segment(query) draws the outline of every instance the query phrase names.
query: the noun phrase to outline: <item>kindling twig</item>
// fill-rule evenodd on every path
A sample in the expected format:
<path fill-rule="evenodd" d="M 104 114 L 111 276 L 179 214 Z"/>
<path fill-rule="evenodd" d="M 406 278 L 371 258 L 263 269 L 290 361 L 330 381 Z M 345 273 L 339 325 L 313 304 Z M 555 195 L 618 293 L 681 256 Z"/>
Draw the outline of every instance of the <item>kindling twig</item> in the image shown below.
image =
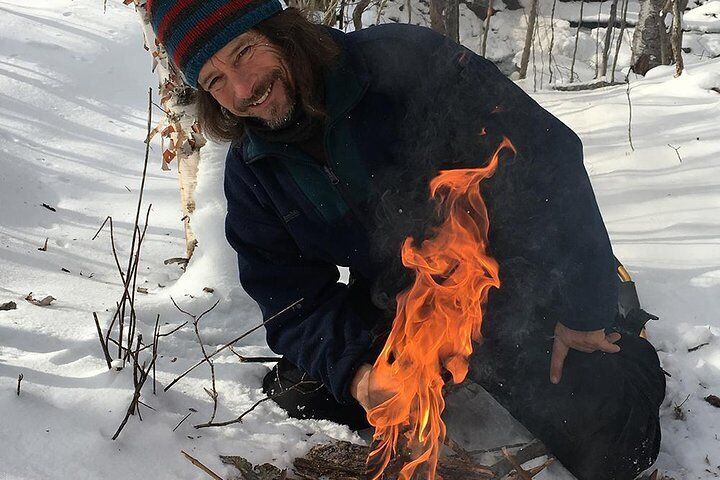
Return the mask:
<path fill-rule="evenodd" d="M 97 313 L 93 311 L 93 315 L 99 338 L 103 352 L 109 370 L 113 369 L 112 368 L 112 361 L 109 353 L 107 344 L 104 339 L 98 318 Z"/>
<path fill-rule="evenodd" d="M 502 451 L 503 455 L 512 465 L 518 477 L 524 480 L 532 480 L 532 476 L 525 470 L 522 467 L 514 457 L 510 453 L 507 448 L 502 447 Z"/>
<path fill-rule="evenodd" d="M 17 387 L 17 392 L 16 390 L 17 396 L 20 396 L 20 393 L 21 383 L 24 377 L 22 373 L 21 372 L 18 376 Z"/>
<path fill-rule="evenodd" d="M 211 373 L 212 391 L 205 389 L 205 390 L 213 401 L 213 408 L 211 416 L 208 423 L 212 423 L 217 412 L 218 400 L 218 393 L 216 387 L 216 380 L 214 363 L 209 358 L 202 338 L 199 331 L 199 321 L 208 313 L 209 313 L 219 304 L 220 300 L 218 299 L 213 305 L 198 316 L 192 314 L 181 309 L 172 297 L 170 298 L 175 307 L 181 312 L 191 317 L 193 321 L 194 330 L 200 346 L 204 359 L 209 365 Z"/>
<path fill-rule="evenodd" d="M 222 478 L 198 460 L 186 452 L 182 450 L 181 452 L 191 463 L 197 467 L 202 470 L 212 478 L 216 480 L 223 480 Z"/>
<path fill-rule="evenodd" d="M 178 424 L 174 427 L 172 431 L 174 432 L 175 431 L 180 427 L 182 423 L 194 413 L 196 413 L 196 410 L 191 408 L 188 414 L 183 417 Z"/>
<path fill-rule="evenodd" d="M 535 441 L 526 445 L 513 455 L 513 460 L 520 465 L 530 460 L 540 457 L 544 455 L 548 455 L 548 451 L 543 443 L 539 441 Z M 515 468 L 513 463 L 509 458 L 505 457 L 494 464 L 491 468 L 497 478 L 502 478 L 511 472 Z"/>
<path fill-rule="evenodd" d="M 247 331 L 238 337 L 227 343 L 208 356 L 208 359 L 212 358 L 219 353 L 266 325 L 271 321 L 302 302 L 305 298 L 301 298 L 283 309 L 258 325 Z M 164 388 L 164 391 L 168 391 L 172 386 L 187 375 L 196 368 L 204 363 L 207 359 L 203 358 L 180 375 Z"/>
<path fill-rule="evenodd" d="M 236 355 L 241 363 L 270 363 L 279 362 L 283 357 L 247 357 L 242 355 L 235 351 L 235 349 L 231 346 L 229 348 L 232 353 Z"/>

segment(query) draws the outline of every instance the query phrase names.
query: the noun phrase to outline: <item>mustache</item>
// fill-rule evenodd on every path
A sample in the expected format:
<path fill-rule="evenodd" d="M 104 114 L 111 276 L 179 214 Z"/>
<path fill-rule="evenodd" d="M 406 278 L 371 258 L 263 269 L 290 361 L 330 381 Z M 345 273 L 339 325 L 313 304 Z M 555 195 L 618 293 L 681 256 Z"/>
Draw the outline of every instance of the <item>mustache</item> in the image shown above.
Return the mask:
<path fill-rule="evenodd" d="M 272 71 L 264 78 L 258 82 L 254 89 L 251 97 L 238 103 L 235 108 L 241 113 L 247 110 L 251 105 L 259 100 L 273 83 L 279 80 L 283 80 L 283 73 L 281 69 L 277 68 Z"/>

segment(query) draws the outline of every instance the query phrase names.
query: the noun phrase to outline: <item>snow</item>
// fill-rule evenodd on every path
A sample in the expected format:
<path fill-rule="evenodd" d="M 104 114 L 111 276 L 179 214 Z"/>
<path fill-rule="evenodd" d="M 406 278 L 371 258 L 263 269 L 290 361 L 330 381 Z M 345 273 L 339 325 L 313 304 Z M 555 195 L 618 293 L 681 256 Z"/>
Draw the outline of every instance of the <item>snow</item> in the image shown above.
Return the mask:
<path fill-rule="evenodd" d="M 122 292 L 107 227 L 91 240 L 106 217 L 112 215 L 121 265 L 127 262 L 144 155 L 148 87 L 156 85 L 134 10 L 115 0 L 108 0 L 106 15 L 101 2 L 84 0 L 7 0 L 0 5 L 0 205 L 0 304 L 14 300 L 18 309 L 0 312 L 0 477 L 12 480 L 125 478 L 194 479 L 204 475 L 179 455 L 184 449 L 223 476 L 229 475 L 217 454 L 243 455 L 253 462 L 287 466 L 313 444 L 334 438 L 361 442 L 360 436 L 327 421 L 291 420 L 272 402 L 263 403 L 241 423 L 218 429 L 195 430 L 192 425 L 208 420 L 213 405 L 203 389 L 210 387 L 209 371 L 202 365 L 166 393 L 161 388 L 202 357 L 191 327 L 161 340 L 157 371 L 157 395 L 147 384 L 142 400 L 156 410 L 141 408 L 143 422 L 132 416 L 117 441 L 110 440 L 123 418 L 133 392 L 131 369 L 107 370 L 91 314 L 97 312 L 104 329 Z M 720 186 L 720 138 L 716 128 L 720 106 L 720 64 L 720 35 L 707 34 L 716 28 L 717 0 L 688 11 L 685 20 L 694 30 L 685 34 L 687 72 L 675 79 L 673 67 L 657 67 L 644 78 L 630 77 L 633 151 L 628 140 L 628 105 L 625 85 L 573 94 L 549 91 L 548 66 L 529 67 L 530 78 L 521 83 L 542 104 L 577 131 L 585 143 L 586 163 L 616 251 L 636 280 L 645 309 L 662 317 L 648 329 L 669 377 L 667 397 L 662 409 L 663 445 L 657 468 L 676 479 L 710 479 L 720 475 L 720 412 L 702 399 L 709 394 L 720 395 Z M 234 255 L 223 238 L 224 201 L 221 182 L 226 145 L 205 146 L 196 196 L 198 208 L 192 220 L 200 245 L 186 272 L 162 261 L 185 252 L 176 176 L 160 170 L 160 144 L 153 143 L 144 202 L 152 207 L 138 282 L 150 292 L 137 298 L 141 332 L 149 339 L 158 313 L 163 333 L 189 319 L 172 306 L 171 297 L 187 312 L 198 314 L 219 301 L 218 306 L 200 322 L 200 331 L 210 352 L 260 322 L 259 311 L 239 286 Z M 215 356 L 220 399 L 217 420 L 233 419 L 263 397 L 259 387 L 269 364 L 242 364 L 227 350 Z M 494 17 L 487 55 L 498 61 L 516 58 L 524 40 L 525 22 L 522 11 L 501 11 Z M 567 81 L 575 34 L 570 25 L 580 3 L 560 3 L 554 21 L 557 66 L 553 82 Z M 578 46 L 577 80 L 590 80 L 595 73 L 595 41 L 602 29 L 583 30 Z M 473 50 L 479 50 L 480 21 L 464 8 L 461 37 Z M 236 351 L 247 356 L 271 355 L 260 330 L 240 343 Z M 549 46 L 549 2 L 542 2 L 537 53 Z M 407 20 L 397 2 L 387 2 L 382 21 Z M 43 308 L 23 300 L 30 291 L 36 299 L 50 294 L 58 300 Z M 626 40 L 618 65 L 623 79 L 630 58 Z M 585 19 L 597 18 L 598 4 L 585 4 Z M 419 4 L 412 12 L 418 22 L 428 15 Z M 374 23 L 378 10 L 367 9 L 365 21 Z M 174 432 L 173 428 L 192 409 L 198 410 Z M 681 405 L 685 419 L 676 419 L 675 406 Z M 23 374 L 20 396 L 16 395 L 18 374 Z M 47 252 L 38 250 L 48 238 Z"/>

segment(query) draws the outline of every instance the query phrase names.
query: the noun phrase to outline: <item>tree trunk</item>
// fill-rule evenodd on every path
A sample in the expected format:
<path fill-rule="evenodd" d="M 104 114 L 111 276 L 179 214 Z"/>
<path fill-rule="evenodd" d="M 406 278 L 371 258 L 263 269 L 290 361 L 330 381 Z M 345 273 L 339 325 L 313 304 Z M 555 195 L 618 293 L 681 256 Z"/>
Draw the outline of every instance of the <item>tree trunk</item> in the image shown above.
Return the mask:
<path fill-rule="evenodd" d="M 667 31 L 663 21 L 664 15 L 660 14 L 666 0 L 640 0 L 640 11 L 638 21 L 633 38 L 632 50 L 633 54 L 631 64 L 632 71 L 641 75 L 645 75 L 647 71 L 656 66 L 670 62 L 664 61 L 663 54 L 664 46 L 669 44 Z"/>
<path fill-rule="evenodd" d="M 580 32 L 582 24 L 583 18 L 585 0 L 581 0 L 580 10 L 579 15 L 579 20 L 577 28 L 572 59 L 571 63 L 569 83 L 573 83 L 574 79 L 574 68 L 576 61 L 577 52 Z"/>
<path fill-rule="evenodd" d="M 609 19 L 604 41 L 603 53 L 598 77 L 604 77 L 607 73 L 609 54 L 613 31 L 617 15 L 618 0 L 613 0 L 610 9 Z"/>
<path fill-rule="evenodd" d="M 370 3 L 370 0 L 361 0 L 356 6 L 353 12 L 352 16 L 353 20 L 354 28 L 357 31 L 362 29 L 362 15 Z"/>
<path fill-rule="evenodd" d="M 671 38 L 672 52 L 676 67 L 676 76 L 680 76 L 684 68 L 684 62 L 682 56 L 682 39 L 683 35 L 682 24 L 682 13 L 687 5 L 687 0 L 673 0 L 673 21 L 671 31 Z"/>
<path fill-rule="evenodd" d="M 528 64 L 533 42 L 533 39 L 535 31 L 535 24 L 537 17 L 537 12 L 538 0 L 532 0 L 530 11 L 528 18 L 528 23 L 524 47 L 519 72 L 519 78 L 522 79 L 526 78 Z"/>
<path fill-rule="evenodd" d="M 432 28 L 440 33 L 445 35 L 459 43 L 459 0 L 430 0 L 430 15 Z"/>
<path fill-rule="evenodd" d="M 156 44 L 154 32 L 143 0 L 133 0 L 142 26 L 147 50 L 151 53 L 159 81 L 160 102 L 167 116 L 152 130 L 147 142 L 156 134 L 161 133 L 163 141 L 167 140 L 169 146 L 163 149 L 163 170 L 170 170 L 169 164 L 173 161 L 177 161 L 180 188 L 182 219 L 184 226 L 186 245 L 186 258 L 191 257 L 197 244 L 196 238 L 191 227 L 191 221 L 195 206 L 194 194 L 197 182 L 197 175 L 200 158 L 200 151 L 206 142 L 197 120 L 196 103 L 192 89 L 185 85 L 176 69 L 169 60 L 164 48 Z"/>
<path fill-rule="evenodd" d="M 494 12 L 492 7 L 494 1 L 490 0 L 488 2 L 486 15 L 485 17 L 483 34 L 481 48 L 481 55 L 486 57 L 487 45 L 487 41 L 490 28 L 490 24 L 491 18 Z"/>

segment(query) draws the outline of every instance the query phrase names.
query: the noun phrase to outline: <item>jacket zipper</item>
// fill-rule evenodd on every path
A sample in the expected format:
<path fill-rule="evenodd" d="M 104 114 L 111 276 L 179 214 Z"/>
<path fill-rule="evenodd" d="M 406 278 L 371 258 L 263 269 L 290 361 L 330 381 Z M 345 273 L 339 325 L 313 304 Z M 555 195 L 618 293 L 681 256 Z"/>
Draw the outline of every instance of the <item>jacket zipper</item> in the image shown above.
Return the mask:
<path fill-rule="evenodd" d="M 329 124 L 326 129 L 323 142 L 326 154 L 326 162 L 323 163 L 323 168 L 337 194 L 339 195 L 348 206 L 351 213 L 362 228 L 369 234 L 371 231 L 370 226 L 364 219 L 352 198 L 351 194 L 345 190 L 341 184 L 340 186 L 340 180 L 332 168 L 331 151 L 329 147 L 331 133 L 337 122 L 337 119 Z"/>
<path fill-rule="evenodd" d="M 335 173 L 328 164 L 323 164 L 323 168 L 332 185 L 336 187 L 339 183 L 339 179 Z M 344 197 L 341 193 L 341 198 L 342 196 L 344 200 Z M 348 205 L 350 206 L 349 202 Z M 346 202 L 347 204 L 347 199 Z"/>

